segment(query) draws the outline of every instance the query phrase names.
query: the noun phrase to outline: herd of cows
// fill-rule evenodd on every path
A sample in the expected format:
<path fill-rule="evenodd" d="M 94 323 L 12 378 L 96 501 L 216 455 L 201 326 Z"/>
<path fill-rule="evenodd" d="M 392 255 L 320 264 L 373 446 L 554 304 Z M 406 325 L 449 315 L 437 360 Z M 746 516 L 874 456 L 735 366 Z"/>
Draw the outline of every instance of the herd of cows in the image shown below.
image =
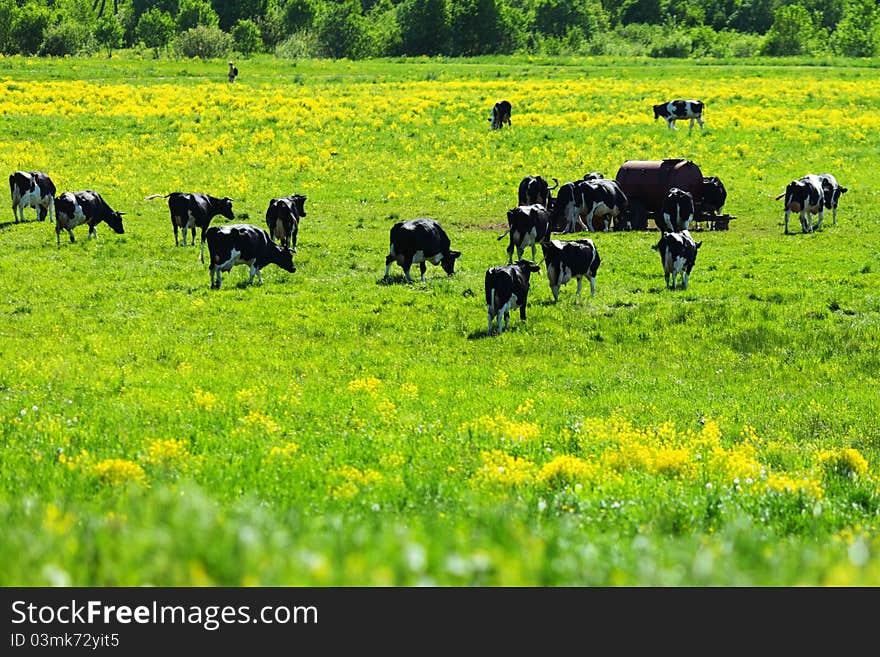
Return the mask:
<path fill-rule="evenodd" d="M 507 265 L 490 266 L 484 275 L 488 333 L 502 333 L 508 326 L 510 313 L 518 309 L 524 322 L 531 274 L 540 270 L 540 262 L 536 262 L 536 248 L 540 246 L 553 299 L 558 302 L 560 288 L 574 278 L 577 282 L 576 303 L 580 298 L 584 276 L 589 281 L 591 297 L 595 295 L 597 271 L 602 260 L 592 239 L 552 240 L 553 233 L 596 232 L 596 220 L 606 232 L 628 208 L 629 200 L 618 182 L 593 171 L 580 180 L 552 186 L 541 176 L 526 176 L 519 185 L 517 206 L 507 212 L 508 228 L 498 239 L 509 236 Z M 152 194 L 145 199 L 167 198 L 176 245 L 181 231 L 185 246 L 188 232 L 195 246 L 196 229 L 200 229 L 200 260 L 204 263 L 204 247 L 208 245 L 211 288 L 221 287 L 221 274 L 240 264 L 250 266 L 249 285 L 256 275 L 262 283 L 261 269 L 272 263 L 289 272 L 297 271 L 293 263 L 300 220 L 306 216 L 304 195 L 297 194 L 271 199 L 265 215 L 268 230 L 242 222 L 211 227 L 212 218 L 219 216 L 235 221 L 231 200 L 202 193 Z M 88 224 L 88 238 L 97 237 L 96 225 L 104 221 L 115 233 L 124 233 L 122 212 L 112 209 L 99 193 L 91 190 L 58 193 L 49 175 L 38 171 L 16 171 L 9 178 L 15 222 L 24 221 L 24 208 L 36 208 L 38 220 L 53 219 L 59 248 L 63 229 L 74 243 L 73 227 Z M 655 219 L 662 236 L 652 248 L 659 252 L 667 289 L 686 288 L 701 242 L 696 242 L 688 230 L 695 217 L 694 195 L 678 187 L 664 188 L 665 194 Z M 439 222 L 428 217 L 396 222 L 390 229 L 390 242 L 384 277 L 387 282 L 392 262 L 402 267 L 406 281 L 412 283 L 411 266 L 418 263 L 423 282 L 428 261 L 451 275 L 461 252 L 452 250 L 450 239 Z M 834 225 L 840 196 L 847 191 L 831 174 L 809 174 L 789 183 L 783 195 L 786 235 L 791 212 L 798 213 L 804 234 L 821 227 L 825 209 L 832 210 Z M 703 102 L 676 100 L 653 106 L 655 119 L 663 117 L 672 130 L 677 119 L 695 121 L 703 128 Z M 717 178 L 703 178 L 703 189 L 713 194 L 714 200 L 699 198 L 701 206 L 707 203 L 711 212 L 718 212 L 727 195 Z M 492 130 L 510 124 L 511 104 L 501 100 L 493 106 L 490 118 Z M 532 260 L 522 259 L 526 248 L 531 247 Z M 666 160 L 663 164 L 675 164 L 684 160 Z M 819 215 L 814 228 L 811 215 Z"/>

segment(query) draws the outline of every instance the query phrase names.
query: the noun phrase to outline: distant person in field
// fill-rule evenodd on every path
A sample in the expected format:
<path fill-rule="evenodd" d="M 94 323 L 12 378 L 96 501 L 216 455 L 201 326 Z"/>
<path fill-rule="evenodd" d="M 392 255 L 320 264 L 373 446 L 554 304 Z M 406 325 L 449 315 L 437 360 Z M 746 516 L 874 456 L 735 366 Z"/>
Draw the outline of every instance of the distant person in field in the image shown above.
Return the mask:
<path fill-rule="evenodd" d="M 230 61 L 229 63 L 228 78 L 229 83 L 233 83 L 239 72 L 237 68 L 235 67 L 234 62 Z"/>

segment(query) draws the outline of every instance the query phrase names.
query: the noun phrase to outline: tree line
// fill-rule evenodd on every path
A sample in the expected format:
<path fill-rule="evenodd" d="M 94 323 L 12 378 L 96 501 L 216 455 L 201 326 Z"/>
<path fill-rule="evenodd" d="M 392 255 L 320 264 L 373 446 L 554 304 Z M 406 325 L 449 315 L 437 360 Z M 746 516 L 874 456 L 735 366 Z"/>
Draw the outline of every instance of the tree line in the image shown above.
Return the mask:
<path fill-rule="evenodd" d="M 522 53 L 678 57 L 735 57 L 832 54 L 867 58 L 880 54 L 880 7 L 877 0 L 235 0 L 0 0 L 0 53 L 57 56 L 141 48 L 155 53 L 204 58 L 222 57 L 234 52 L 247 56 L 261 51 L 287 57 L 361 58 L 391 56 L 466 56 Z"/>

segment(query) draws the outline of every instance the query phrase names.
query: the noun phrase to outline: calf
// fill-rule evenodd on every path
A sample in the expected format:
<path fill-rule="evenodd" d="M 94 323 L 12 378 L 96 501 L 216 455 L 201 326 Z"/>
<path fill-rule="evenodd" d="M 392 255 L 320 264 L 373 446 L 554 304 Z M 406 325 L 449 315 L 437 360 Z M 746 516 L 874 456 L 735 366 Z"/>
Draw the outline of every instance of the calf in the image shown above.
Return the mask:
<path fill-rule="evenodd" d="M 283 246 L 296 252 L 296 247 L 298 228 L 301 217 L 307 216 L 303 206 L 307 197 L 302 195 L 289 196 L 271 199 L 266 214 L 266 221 L 268 226 L 270 238 L 275 242 L 276 238 Z"/>
<path fill-rule="evenodd" d="M 37 171 L 28 172 L 17 171 L 9 176 L 12 203 L 12 207 L 16 223 L 25 220 L 24 213 L 24 207 L 36 208 L 38 221 L 45 221 L 48 212 L 49 220 L 54 221 L 54 199 L 56 192 L 56 188 L 53 182 L 47 174 Z"/>
<path fill-rule="evenodd" d="M 106 223 L 118 234 L 123 234 L 124 230 L 122 218 L 124 213 L 115 211 L 108 205 L 98 192 L 86 190 L 73 192 L 63 192 L 55 201 L 55 214 L 56 224 L 55 229 L 58 246 L 60 246 L 60 234 L 62 230 L 67 230 L 71 244 L 75 242 L 72 228 L 85 223 L 89 226 L 88 238 L 97 237 L 96 225 L 102 221 Z"/>
<path fill-rule="evenodd" d="M 507 328 L 511 310 L 519 308 L 521 321 L 526 322 L 526 306 L 531 273 L 540 271 L 540 267 L 532 262 L 520 259 L 517 263 L 501 266 L 492 266 L 486 271 L 484 284 L 488 323 L 487 332 L 491 334 L 494 319 L 499 334 Z M 504 322 L 502 329 L 502 315 Z"/>
<path fill-rule="evenodd" d="M 549 214 L 545 206 L 537 203 L 532 205 L 522 205 L 507 211 L 508 229 L 497 239 L 501 239 L 509 233 L 510 241 L 507 248 L 508 264 L 512 264 L 513 252 L 516 248 L 518 259 L 522 259 L 523 252 L 527 246 L 531 246 L 532 252 L 532 261 L 535 261 L 536 249 L 536 244 L 540 243 L 550 235 L 550 229 Z"/>
<path fill-rule="evenodd" d="M 690 120 L 689 130 L 692 130 L 695 121 L 699 123 L 701 130 L 703 129 L 704 123 L 702 119 L 702 115 L 704 107 L 704 103 L 696 100 L 675 100 L 653 106 L 654 120 L 661 117 L 665 119 L 669 129 L 677 129 L 674 124 L 678 120 Z"/>
<path fill-rule="evenodd" d="M 676 187 L 672 187 L 667 194 L 661 205 L 661 217 L 662 221 L 661 230 L 672 232 L 677 232 L 689 229 L 690 224 L 693 220 L 695 215 L 695 208 L 692 195 L 688 192 Z"/>
<path fill-rule="evenodd" d="M 511 118 L 511 105 L 506 99 L 495 103 L 492 109 L 492 113 L 489 119 L 493 130 L 502 128 L 505 123 L 509 126 L 511 125 L 510 116 Z"/>
<path fill-rule="evenodd" d="M 518 190 L 518 206 L 538 204 L 549 206 L 552 195 L 552 190 L 556 189 L 559 185 L 558 180 L 553 178 L 554 186 L 550 187 L 548 182 L 541 176 L 527 176 L 520 182 Z"/>
<path fill-rule="evenodd" d="M 151 200 L 157 198 L 168 198 L 168 204 L 175 237 L 175 245 L 179 245 L 178 231 L 182 229 L 183 237 L 183 246 L 187 245 L 187 230 L 191 232 L 191 243 L 195 246 L 195 239 L 196 227 L 201 228 L 200 261 L 204 263 L 204 249 L 206 241 L 206 232 L 211 221 L 216 215 L 221 215 L 230 220 L 234 220 L 232 201 L 229 197 L 219 198 L 203 193 L 173 192 L 165 195 L 155 194 L 148 196 L 145 200 Z"/>
<path fill-rule="evenodd" d="M 541 243 L 548 280 L 555 303 L 558 299 L 560 287 L 568 282 L 574 277 L 577 281 L 576 304 L 580 299 L 582 284 L 582 279 L 585 275 L 590 283 L 591 297 L 595 296 L 596 274 L 601 261 L 594 243 L 589 239 L 565 241 L 547 239 Z"/>
<path fill-rule="evenodd" d="M 677 232 L 664 232 L 657 244 L 651 248 L 659 252 L 666 282 L 667 289 L 676 290 L 676 276 L 681 276 L 681 289 L 687 289 L 690 274 L 694 265 L 698 250 L 703 242 L 695 242 L 688 230 Z"/>
<path fill-rule="evenodd" d="M 456 259 L 461 256 L 461 252 L 450 250 L 450 240 L 437 220 L 427 218 L 416 218 L 418 219 L 397 222 L 391 227 L 389 254 L 386 258 L 386 266 L 384 280 L 388 282 L 391 263 L 396 262 L 403 268 L 407 282 L 413 282 L 409 271 L 414 262 L 420 265 L 421 281 L 425 281 L 426 263 L 430 262 L 435 265 L 440 264 L 448 276 L 453 274 Z"/>
<path fill-rule="evenodd" d="M 776 201 L 784 197 L 784 233 L 789 235 L 788 226 L 790 212 L 798 212 L 803 233 L 809 233 L 814 230 L 810 215 L 818 213 L 818 222 L 814 229 L 820 228 L 824 216 L 825 196 L 820 178 L 814 174 L 809 174 L 799 179 L 791 181 L 788 185 L 785 192 L 777 196 Z"/>
<path fill-rule="evenodd" d="M 234 265 L 248 265 L 250 269 L 248 284 L 252 284 L 255 275 L 262 284 L 261 270 L 269 264 L 275 264 L 292 274 L 296 271 L 291 250 L 275 244 L 265 230 L 256 226 L 245 224 L 229 224 L 207 228 L 206 235 L 210 261 L 209 268 L 212 289 L 219 289 L 221 285 L 221 272 L 229 272 Z"/>
<path fill-rule="evenodd" d="M 839 200 L 841 195 L 849 190 L 839 185 L 835 177 L 831 174 L 827 173 L 823 173 L 818 175 L 824 195 L 824 206 L 832 210 L 833 225 L 836 225 L 836 216 Z"/>

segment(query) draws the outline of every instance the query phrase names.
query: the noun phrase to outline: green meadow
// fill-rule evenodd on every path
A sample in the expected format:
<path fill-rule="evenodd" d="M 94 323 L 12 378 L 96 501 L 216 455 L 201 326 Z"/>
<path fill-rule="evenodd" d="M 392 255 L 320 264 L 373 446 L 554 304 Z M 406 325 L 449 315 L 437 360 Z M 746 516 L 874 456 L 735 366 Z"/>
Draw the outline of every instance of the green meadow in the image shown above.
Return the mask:
<path fill-rule="evenodd" d="M 125 56 L 111 59 L 0 58 L 0 158 L 8 172 L 44 170 L 61 191 L 95 189 L 125 218 L 121 236 L 100 223 L 97 240 L 75 227 L 75 244 L 26 209 L 27 221 L 16 224 L 8 204 L 0 220 L 0 586 L 161 586 L 790 586 L 880 586 L 880 191 L 880 79 L 876 60 L 718 62 L 520 58 L 285 61 L 264 57 L 241 62 L 238 82 L 227 84 L 224 61 L 138 60 Z M 568 283 L 554 304 L 544 269 L 533 276 L 525 323 L 513 312 L 507 332 L 489 337 L 483 290 L 485 269 L 507 261 L 503 231 L 521 179 L 530 174 L 571 182 L 594 170 L 613 178 L 623 161 L 685 157 L 726 185 L 730 230 L 692 232 L 701 245 L 688 290 L 667 291 L 653 231 L 591 233 L 601 258 L 595 298 Z M 213 291 L 197 246 L 175 247 L 166 201 L 146 195 L 199 191 L 232 198 L 237 220 L 262 226 L 270 198 L 296 193 L 307 195 L 293 274 L 271 266 L 249 287 L 246 266 L 233 269 Z M 383 282 L 392 223 L 422 216 L 438 218 L 461 255 L 453 277 L 429 264 L 425 282 L 406 283 L 397 264 Z M 846 187 L 834 225 L 830 211 L 818 231 L 783 235 L 782 191 L 795 177 L 831 172 Z M 705 130 L 654 122 L 650 105 L 675 98 L 703 99 Z M 512 125 L 492 132 L 487 119 L 493 103 L 504 97 L 513 104 Z"/>

